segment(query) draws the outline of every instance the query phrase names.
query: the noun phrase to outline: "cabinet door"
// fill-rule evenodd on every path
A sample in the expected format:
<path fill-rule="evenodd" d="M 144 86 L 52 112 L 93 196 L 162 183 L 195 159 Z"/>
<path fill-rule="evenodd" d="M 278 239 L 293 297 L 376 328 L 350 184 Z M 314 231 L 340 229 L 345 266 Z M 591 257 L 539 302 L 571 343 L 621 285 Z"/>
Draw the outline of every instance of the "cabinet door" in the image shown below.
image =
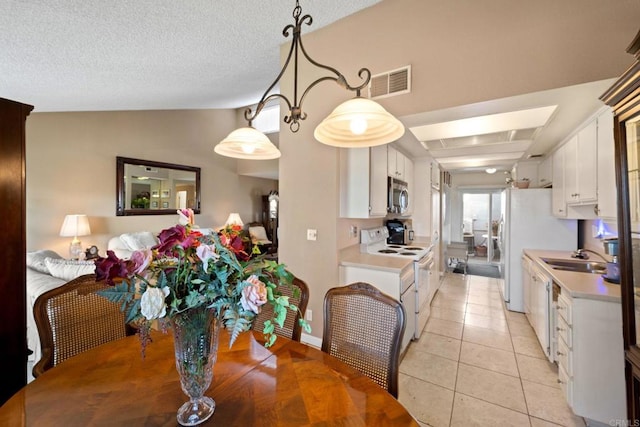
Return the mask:
<path fill-rule="evenodd" d="M 565 201 L 569 204 L 577 202 L 579 193 L 577 178 L 577 160 L 578 136 L 574 135 L 563 147 L 564 154 L 564 185 Z"/>
<path fill-rule="evenodd" d="M 522 260 L 522 271 L 523 293 L 523 298 L 524 312 L 526 316 L 530 323 L 532 323 L 530 317 L 531 295 L 530 291 L 531 283 L 531 262 L 529 258 L 523 255 Z"/>
<path fill-rule="evenodd" d="M 613 112 L 609 109 L 599 116 L 597 120 L 597 187 L 598 209 L 598 216 L 602 218 L 617 219 L 617 206 L 616 193 L 614 149 L 613 118 Z"/>
<path fill-rule="evenodd" d="M 387 146 L 387 165 L 388 171 L 387 169 L 388 176 L 392 177 L 393 178 L 398 178 L 397 173 L 396 165 L 397 153 L 398 153 L 396 149 L 390 146 Z"/>
<path fill-rule="evenodd" d="M 576 155 L 577 167 L 577 174 L 575 178 L 577 189 L 577 198 L 579 203 L 593 202 L 597 202 L 597 120 L 593 120 L 584 128 L 578 134 L 578 143 Z"/>
<path fill-rule="evenodd" d="M 414 202 L 416 195 L 414 191 L 414 173 L 413 162 L 409 159 L 405 157 L 404 160 L 404 181 L 407 183 L 409 196 L 408 201 L 408 209 L 406 215 L 409 215 L 413 213 Z"/>
<path fill-rule="evenodd" d="M 566 217 L 567 215 L 565 192 L 565 169 L 564 165 L 565 163 L 564 159 L 566 150 L 564 146 L 558 150 L 553 154 L 552 168 L 553 172 L 552 205 L 553 215 L 557 217 Z"/>
<path fill-rule="evenodd" d="M 370 216 L 374 217 L 385 216 L 387 213 L 387 193 L 387 152 L 386 147 L 381 146 L 370 147 Z"/>

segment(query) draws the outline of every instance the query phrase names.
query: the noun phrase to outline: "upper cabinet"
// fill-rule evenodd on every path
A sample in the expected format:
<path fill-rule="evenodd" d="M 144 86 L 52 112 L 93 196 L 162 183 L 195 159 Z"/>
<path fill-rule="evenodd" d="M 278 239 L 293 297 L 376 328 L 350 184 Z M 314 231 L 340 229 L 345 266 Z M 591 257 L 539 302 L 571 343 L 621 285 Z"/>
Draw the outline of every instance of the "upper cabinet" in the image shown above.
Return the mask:
<path fill-rule="evenodd" d="M 597 217 L 612 219 L 616 219 L 616 192 L 614 167 L 613 118 L 611 109 L 605 108 L 592 117 L 555 152 L 552 159 L 553 203 L 553 212 L 554 216 L 581 219 L 593 219 Z"/>
<path fill-rule="evenodd" d="M 564 167 L 565 159 L 565 146 L 561 146 L 553 155 L 552 160 L 552 179 L 553 183 L 552 198 L 552 207 L 553 215 L 562 218 L 567 216 L 567 206 L 565 198 L 565 171 Z"/>
<path fill-rule="evenodd" d="M 340 149 L 340 217 L 347 218 L 373 218 L 386 216 L 387 212 L 387 145 L 368 148 L 346 148 Z"/>
<path fill-rule="evenodd" d="M 615 172 L 615 146 L 613 128 L 614 130 L 614 117 L 612 109 L 608 109 L 597 117 L 597 159 L 598 163 L 597 184 L 598 202 L 597 209 L 597 213 L 599 217 L 608 219 L 617 220 L 617 209 Z"/>
<path fill-rule="evenodd" d="M 408 160 L 404 154 L 400 152 L 392 146 L 388 146 L 387 156 L 387 160 L 388 176 L 406 182 L 407 180 L 406 166 L 405 164 Z"/>
<path fill-rule="evenodd" d="M 441 177 L 439 164 L 435 161 L 432 161 L 430 165 L 431 173 L 431 185 L 433 189 L 439 190 L 441 186 Z"/>
<path fill-rule="evenodd" d="M 567 204 L 597 204 L 597 157 L 597 120 L 592 120 L 567 142 L 565 156 L 565 195 Z"/>

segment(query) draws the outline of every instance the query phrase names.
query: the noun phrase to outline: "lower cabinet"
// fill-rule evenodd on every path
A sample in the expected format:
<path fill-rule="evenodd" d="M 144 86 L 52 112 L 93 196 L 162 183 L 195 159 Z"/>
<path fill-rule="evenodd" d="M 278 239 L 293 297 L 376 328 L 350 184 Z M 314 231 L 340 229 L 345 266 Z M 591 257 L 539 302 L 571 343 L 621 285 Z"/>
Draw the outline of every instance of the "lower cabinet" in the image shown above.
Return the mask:
<path fill-rule="evenodd" d="M 537 269 L 534 262 L 526 256 L 522 256 L 523 278 L 523 294 L 525 314 L 537 337 L 543 351 L 549 360 L 553 362 L 554 358 L 552 343 L 552 324 L 551 320 L 552 294 L 552 279 L 542 272 Z"/>
<path fill-rule="evenodd" d="M 570 406 L 577 415 L 609 425 L 612 420 L 626 420 L 626 403 L 624 373 L 624 359 L 622 329 L 621 303 L 579 298 L 572 298 L 560 293 L 557 303 L 557 344 L 558 381 Z"/>

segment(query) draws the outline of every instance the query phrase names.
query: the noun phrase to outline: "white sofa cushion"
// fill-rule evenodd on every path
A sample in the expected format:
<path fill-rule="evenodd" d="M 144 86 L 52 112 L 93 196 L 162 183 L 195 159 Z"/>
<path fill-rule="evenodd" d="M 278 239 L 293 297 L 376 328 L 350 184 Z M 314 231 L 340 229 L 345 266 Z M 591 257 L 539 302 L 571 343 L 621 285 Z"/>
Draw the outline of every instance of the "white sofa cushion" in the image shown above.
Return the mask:
<path fill-rule="evenodd" d="M 41 250 L 33 252 L 28 252 L 26 255 L 26 265 L 30 268 L 41 273 L 48 274 L 50 273 L 48 268 L 45 263 L 45 258 L 58 259 L 62 259 L 62 257 L 54 251 L 50 250 Z"/>
<path fill-rule="evenodd" d="M 83 275 L 95 273 L 95 261 L 70 260 L 62 259 L 46 258 L 45 263 L 51 275 L 51 276 L 68 281 L 72 280 Z"/>
<path fill-rule="evenodd" d="M 155 236 L 150 232 L 144 231 L 142 232 L 126 233 L 121 235 L 120 238 L 130 251 L 135 251 L 148 248 L 155 246 L 158 242 Z"/>

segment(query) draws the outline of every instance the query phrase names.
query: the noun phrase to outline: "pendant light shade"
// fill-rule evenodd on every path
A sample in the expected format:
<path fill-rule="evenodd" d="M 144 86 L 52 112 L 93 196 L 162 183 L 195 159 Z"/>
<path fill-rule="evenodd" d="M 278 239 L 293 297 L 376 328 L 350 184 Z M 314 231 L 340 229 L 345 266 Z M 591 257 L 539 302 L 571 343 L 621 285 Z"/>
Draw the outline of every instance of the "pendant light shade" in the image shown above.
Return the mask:
<path fill-rule="evenodd" d="M 357 97 L 346 101 L 336 107 L 331 114 L 316 127 L 314 135 L 319 142 L 336 147 L 368 147 L 386 144 L 396 140 L 403 136 L 405 131 L 404 125 L 397 119 L 389 113 L 379 104 L 373 100 Z"/>
<path fill-rule="evenodd" d="M 252 127 L 243 127 L 233 131 L 223 140 L 215 146 L 214 151 L 218 154 L 229 157 L 241 159 L 266 160 L 279 158 L 281 154 L 278 148 L 270 141 L 266 135 Z"/>

